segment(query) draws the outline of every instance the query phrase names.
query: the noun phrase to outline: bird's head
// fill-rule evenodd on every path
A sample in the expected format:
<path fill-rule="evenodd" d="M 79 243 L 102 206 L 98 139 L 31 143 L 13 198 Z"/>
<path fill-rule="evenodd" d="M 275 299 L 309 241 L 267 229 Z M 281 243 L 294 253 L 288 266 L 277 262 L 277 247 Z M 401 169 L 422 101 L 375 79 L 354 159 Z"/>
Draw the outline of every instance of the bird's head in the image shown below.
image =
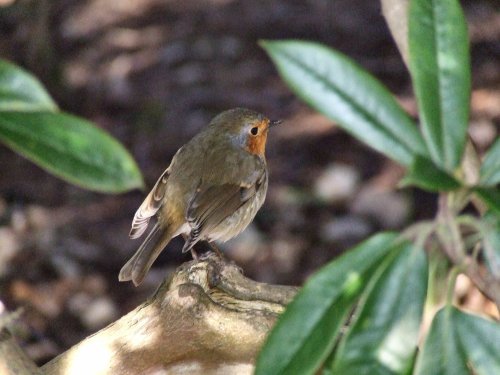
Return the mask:
<path fill-rule="evenodd" d="M 235 108 L 223 112 L 218 115 L 212 120 L 211 125 L 217 127 L 224 135 L 229 137 L 230 141 L 234 144 L 245 149 L 249 153 L 260 156 L 264 156 L 268 132 L 270 128 L 280 123 L 281 121 L 274 121 L 259 113 L 248 109 L 240 108 Z"/>

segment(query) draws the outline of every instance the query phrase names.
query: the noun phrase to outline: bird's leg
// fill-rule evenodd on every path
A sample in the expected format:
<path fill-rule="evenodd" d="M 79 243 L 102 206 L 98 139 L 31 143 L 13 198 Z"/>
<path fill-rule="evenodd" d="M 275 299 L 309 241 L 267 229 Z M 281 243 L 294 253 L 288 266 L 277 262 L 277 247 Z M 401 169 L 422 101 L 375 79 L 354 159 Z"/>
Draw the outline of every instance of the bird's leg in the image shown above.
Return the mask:
<path fill-rule="evenodd" d="M 197 253 L 194 248 L 193 246 L 190 251 L 194 260 L 199 260 L 199 257 Z"/>
<path fill-rule="evenodd" d="M 224 259 L 224 256 L 220 249 L 213 243 L 208 241 L 207 241 L 209 246 L 213 252 L 214 252 L 222 259 Z"/>
<path fill-rule="evenodd" d="M 192 256 L 194 260 L 199 260 L 199 257 L 195 249 L 194 250 L 194 246 L 192 246 L 190 250 Z M 185 242 L 188 240 L 188 235 L 187 235 L 184 233 L 181 234 Z"/>

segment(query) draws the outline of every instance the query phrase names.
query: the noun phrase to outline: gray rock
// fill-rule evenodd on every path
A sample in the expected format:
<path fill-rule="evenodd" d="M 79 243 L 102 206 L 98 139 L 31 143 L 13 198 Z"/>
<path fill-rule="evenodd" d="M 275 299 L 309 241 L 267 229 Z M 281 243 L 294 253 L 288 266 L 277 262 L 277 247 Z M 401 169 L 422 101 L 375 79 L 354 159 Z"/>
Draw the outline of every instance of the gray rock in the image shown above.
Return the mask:
<path fill-rule="evenodd" d="M 351 206 L 351 211 L 356 214 L 368 217 L 380 224 L 383 229 L 395 229 L 403 227 L 409 218 L 412 208 L 410 200 L 404 192 L 393 191 L 389 190 L 379 190 L 369 186 L 361 191 L 356 197 Z"/>
<path fill-rule="evenodd" d="M 338 243 L 345 243 L 356 242 L 366 237 L 371 233 L 373 229 L 366 219 L 353 215 L 347 215 L 341 217 L 335 218 L 322 224 L 319 234 L 322 241 L 329 243 L 335 242 Z"/>
<path fill-rule="evenodd" d="M 19 241 L 18 237 L 12 229 L 7 227 L 0 227 L 0 277 L 5 276 L 9 268 L 9 263 L 18 253 L 21 247 Z"/>
<path fill-rule="evenodd" d="M 88 293 L 81 292 L 74 295 L 68 302 L 69 309 L 74 315 L 78 316 L 86 328 L 93 330 L 101 328 L 106 324 L 116 319 L 119 313 L 116 304 L 110 299 L 104 296 L 96 298 L 92 298 Z"/>
<path fill-rule="evenodd" d="M 237 262 L 246 263 L 256 258 L 260 250 L 263 246 L 263 240 L 261 234 L 253 224 L 250 224 L 243 232 L 236 237 L 225 243 L 220 245 L 230 256 L 230 257 Z"/>
<path fill-rule="evenodd" d="M 354 168 L 348 165 L 340 163 L 333 163 L 325 169 L 322 173 L 316 180 L 314 184 L 314 194 L 320 199 L 329 203 L 340 203 L 350 200 L 357 191 L 360 178 L 358 171 Z"/>

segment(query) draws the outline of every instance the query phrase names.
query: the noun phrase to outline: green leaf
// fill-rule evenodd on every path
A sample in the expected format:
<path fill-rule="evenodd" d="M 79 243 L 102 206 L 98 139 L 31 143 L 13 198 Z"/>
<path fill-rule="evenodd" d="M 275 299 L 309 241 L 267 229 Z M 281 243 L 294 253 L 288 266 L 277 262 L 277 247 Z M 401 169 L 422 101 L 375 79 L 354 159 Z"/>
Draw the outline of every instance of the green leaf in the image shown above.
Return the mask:
<path fill-rule="evenodd" d="M 354 375 L 363 374 L 407 374 L 412 367 L 414 358 L 416 353 L 423 308 L 426 297 L 427 285 L 427 263 L 425 252 L 422 248 L 417 248 L 408 242 L 401 245 L 400 250 L 395 259 L 389 259 L 385 266 L 378 267 L 378 277 L 373 278 L 370 287 L 366 289 L 357 313 L 357 318 L 341 341 L 333 362 L 331 370 L 332 374 Z"/>
<path fill-rule="evenodd" d="M 409 15 L 409 41 L 410 67 L 416 96 L 420 111 L 423 135 L 433 161 L 442 168 L 452 173 L 459 164 L 464 151 L 469 115 L 469 104 L 471 87 L 470 76 L 470 62 L 467 27 L 464 15 L 457 0 L 411 0 Z"/>
<path fill-rule="evenodd" d="M 482 164 L 480 172 L 480 185 L 485 186 L 494 186 L 500 184 L 500 137 L 495 142 L 491 147 L 485 157 Z"/>
<path fill-rule="evenodd" d="M 66 114 L 60 113 L 56 105 L 38 80 L 29 73 L 10 63 L 0 59 L 0 140 L 17 152 L 59 177 L 82 187 L 103 192 L 120 192 L 143 186 L 142 177 L 133 159 L 120 143 L 103 131 L 86 121 Z"/>
<path fill-rule="evenodd" d="M 480 222 L 481 231 L 483 235 L 483 242 L 484 256 L 489 269 L 495 280 L 500 280 L 500 216 L 490 212 L 487 212 Z"/>
<path fill-rule="evenodd" d="M 473 189 L 477 194 L 486 204 L 490 209 L 498 215 L 500 215 L 500 187 L 484 188 L 478 188 Z"/>
<path fill-rule="evenodd" d="M 449 306 L 440 310 L 435 316 L 424 344 L 423 349 L 417 359 L 416 368 L 413 375 L 441 375 L 445 374 L 462 375 L 469 375 L 463 352 L 456 333 L 453 320 L 454 307 Z"/>
<path fill-rule="evenodd" d="M 280 74 L 294 92 L 312 107 L 335 121 L 344 129 L 360 140 L 403 165 L 409 165 L 416 154 L 426 155 L 427 151 L 422 138 L 416 126 L 385 87 L 371 75 L 353 61 L 338 52 L 316 43 L 302 41 L 286 40 L 284 41 L 262 41 L 261 44 L 276 65 Z"/>
<path fill-rule="evenodd" d="M 395 233 L 383 233 L 370 238 L 327 265 L 311 277 L 295 298 L 289 305 L 270 334 L 259 356 L 256 367 L 256 375 L 307 374 L 313 374 L 326 358 L 330 352 L 353 304 L 369 280 L 373 271 L 394 247 Z"/>
<path fill-rule="evenodd" d="M 417 361 L 415 375 L 434 375 L 448 374 L 459 375 L 466 374 L 483 375 L 500 374 L 500 353 L 497 346 L 500 341 L 500 324 L 496 322 L 463 312 L 451 306 L 447 306 L 439 311 L 435 317 L 432 324 L 422 352 Z"/>
<path fill-rule="evenodd" d="M 27 72 L 12 64 L 0 59 L 0 111 L 53 111 L 57 110 L 57 106 L 37 79 Z"/>
<path fill-rule="evenodd" d="M 41 112 L 0 112 L 0 140 L 17 152 L 59 177 L 82 187 L 103 192 L 121 192 L 143 186 L 142 177 L 132 157 L 120 143 L 105 132 L 88 122 L 73 116 L 61 113 Z"/>
<path fill-rule="evenodd" d="M 401 180 L 400 185 L 403 186 L 416 186 L 426 190 L 435 192 L 455 190 L 461 187 L 460 183 L 446 172 L 440 169 L 431 161 L 425 158 L 417 156 L 407 172 L 406 176 Z"/>
<path fill-rule="evenodd" d="M 469 367 L 472 367 L 471 374 L 482 375 L 500 374 L 500 353 L 499 349 L 500 337 L 500 323 L 474 315 L 465 313 L 457 309 L 453 309 L 453 314 L 454 324 Z"/>

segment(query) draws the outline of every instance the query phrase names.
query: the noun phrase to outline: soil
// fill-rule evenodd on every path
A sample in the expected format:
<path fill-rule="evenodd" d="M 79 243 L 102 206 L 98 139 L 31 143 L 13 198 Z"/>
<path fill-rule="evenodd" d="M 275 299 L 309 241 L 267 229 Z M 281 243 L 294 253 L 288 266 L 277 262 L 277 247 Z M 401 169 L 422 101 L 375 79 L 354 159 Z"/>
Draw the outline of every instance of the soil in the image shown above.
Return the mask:
<path fill-rule="evenodd" d="M 257 42 L 262 39 L 304 39 L 322 42 L 348 55 L 381 80 L 412 115 L 417 114 L 410 79 L 382 17 L 378 2 L 358 0 L 321 1 L 142 0 L 114 2 L 103 0 L 18 0 L 0 9 L 0 56 L 24 66 L 43 82 L 62 109 L 91 120 L 120 140 L 136 158 L 149 189 L 168 165 L 173 154 L 218 112 L 234 107 L 248 107 L 285 122 L 270 135 L 267 155 L 270 172 L 270 185 L 266 202 L 251 226 L 235 240 L 220 246 L 230 258 L 240 265 L 247 275 L 264 282 L 300 285 L 313 272 L 352 245 L 379 230 L 402 229 L 413 221 L 433 217 L 437 197 L 414 189 L 395 190 L 403 169 L 359 142 L 297 99 L 280 79 L 275 68 Z M 166 275 L 190 257 L 180 253 L 183 240 L 175 239 L 158 259 L 144 284 L 137 288 L 117 281 L 118 271 L 140 243 L 127 239 L 131 218 L 147 192 L 135 191 L 117 196 L 88 192 L 59 180 L 0 145 L 0 299 L 8 310 L 25 309 L 15 331 L 31 357 L 41 364 L 127 312 L 145 299 Z M 471 135 L 481 153 L 496 137 L 500 116 L 500 17 L 494 0 L 463 1 L 470 27 L 473 83 Z M 476 310 L 489 312 L 494 308 L 463 279 L 464 297 Z"/>

